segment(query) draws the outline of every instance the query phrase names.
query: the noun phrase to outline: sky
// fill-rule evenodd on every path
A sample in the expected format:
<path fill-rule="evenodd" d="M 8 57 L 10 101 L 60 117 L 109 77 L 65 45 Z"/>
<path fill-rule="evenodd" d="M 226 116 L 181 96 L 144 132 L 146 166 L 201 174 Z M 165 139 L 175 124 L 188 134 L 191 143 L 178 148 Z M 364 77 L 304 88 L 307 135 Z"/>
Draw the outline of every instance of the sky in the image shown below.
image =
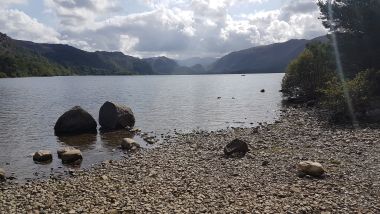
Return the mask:
<path fill-rule="evenodd" d="M 5 33 L 15 39 L 46 43 L 59 43 L 68 44 L 87 51 L 120 51 L 125 54 L 140 57 L 165 56 L 178 59 L 183 59 L 193 57 L 218 57 L 230 52 L 257 46 L 286 41 L 290 39 L 311 39 L 327 33 L 319 19 L 320 14 L 315 0 L 1 0 L 0 7 L 0 32 Z"/>

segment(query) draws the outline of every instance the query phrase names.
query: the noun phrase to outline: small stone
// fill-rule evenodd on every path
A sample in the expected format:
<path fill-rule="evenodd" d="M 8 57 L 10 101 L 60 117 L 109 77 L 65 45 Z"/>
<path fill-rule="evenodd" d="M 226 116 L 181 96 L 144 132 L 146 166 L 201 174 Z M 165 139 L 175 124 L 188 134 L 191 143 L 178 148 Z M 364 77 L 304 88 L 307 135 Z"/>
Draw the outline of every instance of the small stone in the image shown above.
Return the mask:
<path fill-rule="evenodd" d="M 262 162 L 262 166 L 268 166 L 269 165 L 269 161 L 266 160 Z"/>
<path fill-rule="evenodd" d="M 65 152 L 61 154 L 62 163 L 67 164 L 73 163 L 79 161 L 81 161 L 83 159 L 81 151 L 78 149 L 74 149 Z"/>
<path fill-rule="evenodd" d="M 121 145 L 122 149 L 127 150 L 135 150 L 139 148 L 140 148 L 140 146 L 134 139 L 130 138 L 124 138 L 121 143 Z"/>
<path fill-rule="evenodd" d="M 33 154 L 33 160 L 37 162 L 47 162 L 52 160 L 52 155 L 51 151 L 47 150 L 41 150 Z"/>
<path fill-rule="evenodd" d="M 324 168 L 323 167 L 320 163 L 316 162 L 308 161 L 303 161 L 297 164 L 297 170 L 299 174 L 300 175 L 307 175 L 315 177 L 319 177 L 323 175 L 325 172 Z"/>
<path fill-rule="evenodd" d="M 57 152 L 58 158 L 61 158 L 61 155 L 66 152 L 71 150 L 75 150 L 75 148 L 73 147 L 64 147 L 57 150 Z"/>
<path fill-rule="evenodd" d="M 233 154 L 236 153 L 244 155 L 249 151 L 247 143 L 239 139 L 235 139 L 226 145 L 224 149 L 224 154 L 228 156 Z"/>
<path fill-rule="evenodd" d="M 5 181 L 6 177 L 5 179 L 5 172 L 1 167 L 0 170 L 0 181 Z"/>
<path fill-rule="evenodd" d="M 102 180 L 108 180 L 108 177 L 105 175 L 103 175 L 101 176 Z"/>

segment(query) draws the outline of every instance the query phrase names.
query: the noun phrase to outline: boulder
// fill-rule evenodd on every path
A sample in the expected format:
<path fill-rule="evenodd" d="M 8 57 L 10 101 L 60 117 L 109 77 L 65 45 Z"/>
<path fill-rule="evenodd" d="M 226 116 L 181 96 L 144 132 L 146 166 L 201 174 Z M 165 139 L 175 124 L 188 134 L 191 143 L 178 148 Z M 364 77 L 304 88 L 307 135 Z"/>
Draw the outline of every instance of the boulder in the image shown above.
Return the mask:
<path fill-rule="evenodd" d="M 34 153 L 33 158 L 34 161 L 39 162 L 47 162 L 52 160 L 52 155 L 51 151 L 47 150 L 41 150 L 39 151 Z"/>
<path fill-rule="evenodd" d="M 235 139 L 229 143 L 224 147 L 224 154 L 228 156 L 234 154 L 234 153 L 242 155 L 244 155 L 249 151 L 247 143 L 239 139 Z"/>
<path fill-rule="evenodd" d="M 116 104 L 108 101 L 104 103 L 100 109 L 99 114 L 99 123 L 101 126 L 102 130 L 114 130 L 126 128 L 132 128 L 135 124 L 135 119 L 134 115 L 132 111 L 128 106 Z"/>
<path fill-rule="evenodd" d="M 301 176 L 307 175 L 315 177 L 319 177 L 323 175 L 325 172 L 324 168 L 323 167 L 320 163 L 316 162 L 308 161 L 303 161 L 299 163 L 298 162 L 297 168 L 298 174 Z"/>
<path fill-rule="evenodd" d="M 58 158 L 61 158 L 61 155 L 66 152 L 68 151 L 75 150 L 77 150 L 73 147 L 64 147 L 57 150 L 57 152 Z"/>
<path fill-rule="evenodd" d="M 83 159 L 81 151 L 78 149 L 71 149 L 61 154 L 61 157 L 62 163 L 67 164 L 73 163 L 79 161 L 81 161 Z"/>
<path fill-rule="evenodd" d="M 136 150 L 141 147 L 140 146 L 136 141 L 130 138 L 124 138 L 122 141 L 121 145 L 122 149 L 127 150 Z"/>
<path fill-rule="evenodd" d="M 0 170 L 0 181 L 5 181 L 6 177 L 5 176 L 5 172 L 1 167 Z"/>
<path fill-rule="evenodd" d="M 93 117 L 86 111 L 84 110 L 79 106 L 76 106 L 66 112 L 61 116 L 59 118 L 56 123 L 54 127 L 55 133 L 57 136 L 62 135 L 83 134 L 84 133 L 96 133 L 97 131 L 97 123 Z"/>

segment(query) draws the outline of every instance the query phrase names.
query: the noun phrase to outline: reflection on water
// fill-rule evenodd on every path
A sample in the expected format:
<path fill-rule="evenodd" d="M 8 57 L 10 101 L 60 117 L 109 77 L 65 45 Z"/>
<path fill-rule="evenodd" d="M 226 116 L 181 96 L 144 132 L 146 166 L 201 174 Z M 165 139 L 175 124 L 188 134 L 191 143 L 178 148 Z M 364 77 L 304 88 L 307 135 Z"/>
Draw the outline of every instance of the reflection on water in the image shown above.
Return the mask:
<path fill-rule="evenodd" d="M 102 142 L 103 147 L 109 149 L 115 149 L 115 148 L 120 146 L 121 145 L 121 141 L 125 138 L 134 138 L 135 136 L 135 134 L 126 130 L 118 130 L 120 131 L 110 132 L 106 132 L 100 133 L 100 138 Z"/>
<path fill-rule="evenodd" d="M 83 150 L 87 150 L 94 149 L 95 146 L 97 141 L 97 135 L 95 134 L 81 134 L 83 135 L 69 136 L 61 136 L 57 137 L 58 141 L 58 143 L 61 143 L 63 147 L 66 146 L 71 146 L 79 149 L 83 151 Z"/>
<path fill-rule="evenodd" d="M 121 158 L 124 154 L 118 147 L 123 138 L 130 137 L 130 133 L 124 132 L 116 132 L 93 135 L 84 135 L 73 137 L 55 137 L 53 128 L 56 121 L 64 112 L 77 105 L 81 106 L 97 119 L 100 106 L 107 100 L 129 105 L 134 112 L 136 119 L 136 127 L 141 128 L 144 133 L 153 131 L 159 135 L 174 129 L 181 131 L 188 131 L 196 129 L 213 130 L 231 127 L 241 127 L 254 126 L 259 122 L 271 122 L 276 116 L 276 112 L 280 107 L 281 95 L 279 91 L 283 74 L 255 74 L 246 76 L 236 75 L 167 76 L 111 76 L 59 77 L 0 79 L 0 168 L 4 168 L 8 174 L 14 173 L 17 178 L 34 177 L 34 173 L 49 175 L 51 170 L 64 169 L 56 153 L 57 149 L 63 146 L 72 146 L 82 149 L 83 158 L 82 167 L 87 167 L 105 160 Z M 30 155 L 41 149 L 51 150 L 53 154 L 53 163 L 46 165 L 39 165 L 34 163 Z M 138 136 L 133 137 L 145 147 L 150 147 Z M 261 89 L 265 89 L 265 93 L 260 93 Z"/>

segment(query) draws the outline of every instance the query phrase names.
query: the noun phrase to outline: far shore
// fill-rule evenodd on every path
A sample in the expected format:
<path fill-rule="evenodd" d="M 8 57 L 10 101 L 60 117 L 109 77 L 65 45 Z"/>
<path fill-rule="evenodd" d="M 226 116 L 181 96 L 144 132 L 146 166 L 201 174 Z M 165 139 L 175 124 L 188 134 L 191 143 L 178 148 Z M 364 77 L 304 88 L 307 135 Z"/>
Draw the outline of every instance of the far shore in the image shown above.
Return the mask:
<path fill-rule="evenodd" d="M 19 185 L 8 183 L 0 183 L 0 213 L 201 213 L 322 213 L 380 213 L 380 157 L 379 128 L 370 127 L 353 129 L 328 124 L 323 120 L 319 120 L 316 111 L 309 109 L 298 109 L 289 107 L 282 110 L 280 119 L 273 124 L 265 124 L 255 128 L 237 128 L 211 132 L 198 131 L 190 134 L 179 134 L 175 137 L 168 139 L 159 147 L 130 153 L 129 157 L 119 161 L 108 161 L 91 169 L 73 172 L 71 176 L 61 179 L 38 180 Z M 323 165 L 327 172 L 323 178 L 297 177 L 295 165 L 302 160 L 317 161 Z M 228 158 L 223 155 L 223 147 L 237 137 L 249 144 L 250 151 L 242 158 Z"/>

